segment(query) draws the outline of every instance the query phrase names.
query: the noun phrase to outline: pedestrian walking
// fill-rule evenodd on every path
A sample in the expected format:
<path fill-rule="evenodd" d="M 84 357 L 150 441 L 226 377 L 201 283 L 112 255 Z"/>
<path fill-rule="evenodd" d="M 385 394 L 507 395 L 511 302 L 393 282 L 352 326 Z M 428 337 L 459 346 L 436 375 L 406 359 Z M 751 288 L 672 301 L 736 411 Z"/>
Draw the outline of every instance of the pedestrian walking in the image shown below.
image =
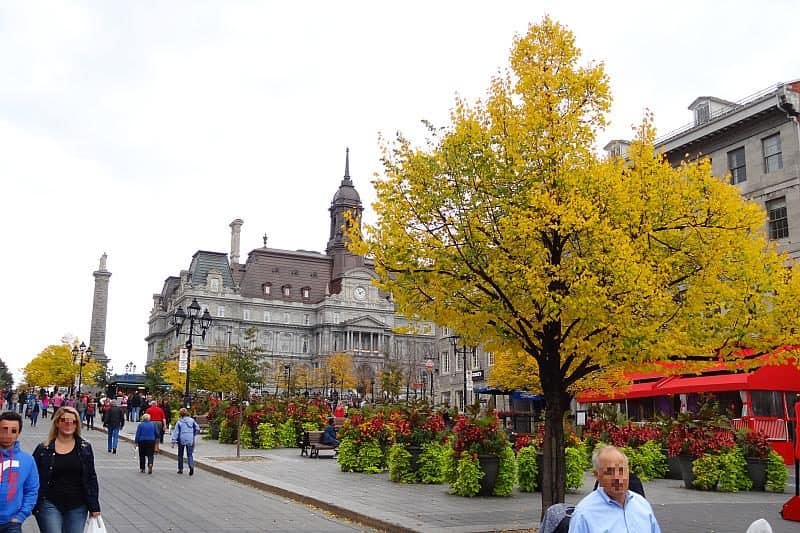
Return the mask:
<path fill-rule="evenodd" d="M 50 430 L 45 441 L 37 446 L 33 455 L 38 471 L 41 486 L 34 514 L 41 533 L 82 533 L 89 514 L 93 517 L 100 516 L 99 489 L 91 444 L 80 436 L 81 428 L 78 411 L 65 405 L 54 413 Z"/>
<path fill-rule="evenodd" d="M 144 414 L 137 428 L 134 440 L 135 444 L 138 448 L 140 473 L 145 473 L 145 460 L 147 460 L 148 474 L 152 474 L 154 462 L 154 454 L 156 442 L 158 435 L 158 430 L 156 426 L 150 419 L 150 415 Z"/>
<path fill-rule="evenodd" d="M 85 420 L 85 416 L 86 402 L 85 397 L 79 396 L 76 401 L 75 407 L 79 414 L 80 422 L 82 422 Z"/>
<path fill-rule="evenodd" d="M 125 420 L 121 409 L 116 402 L 111 402 L 111 405 L 103 416 L 103 426 L 107 428 L 108 436 L 108 452 L 116 454 L 117 451 L 118 437 L 120 431 L 124 426 Z"/>
<path fill-rule="evenodd" d="M 172 424 L 172 413 L 171 406 L 169 402 L 166 398 L 162 398 L 161 403 L 160 401 L 159 406 L 164 414 L 164 430 L 160 437 L 160 443 L 163 444 L 164 440 L 164 434 L 171 430 Z"/>
<path fill-rule="evenodd" d="M 166 428 L 165 423 L 165 412 L 160 408 L 155 400 L 150 402 L 150 406 L 146 409 L 145 413 L 150 415 L 152 421 L 157 427 L 159 431 L 159 437 L 156 443 L 155 452 L 159 452 L 160 447 L 159 444 L 163 442 L 163 436 Z"/>
<path fill-rule="evenodd" d="M 199 426 L 191 416 L 186 408 L 180 408 L 180 418 L 176 423 L 175 427 L 172 432 L 171 442 L 173 447 L 178 443 L 178 468 L 177 473 L 182 475 L 184 462 L 184 449 L 186 453 L 189 474 L 191 477 L 194 473 L 194 467 L 193 452 L 197 436 L 200 432 Z"/>
<path fill-rule="evenodd" d="M 129 401 L 129 406 L 131 421 L 135 422 L 139 421 L 140 410 L 142 405 L 143 399 L 137 390 Z"/>
<path fill-rule="evenodd" d="M 29 415 L 31 422 L 31 427 L 36 427 L 38 418 L 41 408 L 41 403 L 39 399 L 35 399 L 31 410 Z"/>
<path fill-rule="evenodd" d="M 50 397 L 46 392 L 42 397 L 42 418 L 45 419 L 47 418 L 48 411 L 50 403 Z"/>
<path fill-rule="evenodd" d="M 97 405 L 95 398 L 89 397 L 88 402 L 85 413 L 85 417 L 87 429 L 94 430 L 94 420 L 96 415 Z"/>
<path fill-rule="evenodd" d="M 22 531 L 22 524 L 31 513 L 36 503 L 39 490 L 39 477 L 33 457 L 21 449 L 18 440 L 22 430 L 22 419 L 16 411 L 7 411 L 0 414 L 0 463 L 4 466 L 0 471 L 0 531 L 14 533 Z"/>

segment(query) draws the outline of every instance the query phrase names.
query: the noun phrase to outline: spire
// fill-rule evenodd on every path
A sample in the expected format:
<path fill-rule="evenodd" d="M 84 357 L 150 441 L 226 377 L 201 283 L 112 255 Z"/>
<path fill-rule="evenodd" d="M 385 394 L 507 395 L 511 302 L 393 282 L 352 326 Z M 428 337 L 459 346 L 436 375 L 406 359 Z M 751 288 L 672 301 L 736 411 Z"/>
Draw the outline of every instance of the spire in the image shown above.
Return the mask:
<path fill-rule="evenodd" d="M 267 248 L 267 243 L 268 237 L 266 233 L 264 233 L 263 238 L 262 236 L 264 246 L 262 247 Z"/>
<path fill-rule="evenodd" d="M 343 184 L 352 184 L 349 171 L 349 147 L 346 147 L 346 156 L 345 171 L 343 179 Z"/>

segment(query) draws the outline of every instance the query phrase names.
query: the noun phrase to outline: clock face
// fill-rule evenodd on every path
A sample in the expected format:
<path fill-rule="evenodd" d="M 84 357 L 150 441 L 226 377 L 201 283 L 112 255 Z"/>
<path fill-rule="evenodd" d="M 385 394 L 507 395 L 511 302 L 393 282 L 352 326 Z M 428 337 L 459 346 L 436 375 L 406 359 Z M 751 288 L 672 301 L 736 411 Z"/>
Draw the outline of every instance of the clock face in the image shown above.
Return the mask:
<path fill-rule="evenodd" d="M 354 290 L 354 297 L 359 300 L 361 300 L 365 299 L 366 295 L 366 290 L 365 288 L 361 286 L 357 286 Z"/>

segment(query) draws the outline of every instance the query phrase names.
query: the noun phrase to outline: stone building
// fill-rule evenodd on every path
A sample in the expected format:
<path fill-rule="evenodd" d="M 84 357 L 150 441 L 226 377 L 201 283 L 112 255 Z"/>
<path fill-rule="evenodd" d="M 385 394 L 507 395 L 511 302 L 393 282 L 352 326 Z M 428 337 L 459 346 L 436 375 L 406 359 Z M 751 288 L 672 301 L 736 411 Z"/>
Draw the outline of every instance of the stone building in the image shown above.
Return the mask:
<path fill-rule="evenodd" d="M 331 201 L 329 235 L 325 252 L 269 248 L 265 234 L 262 247 L 249 251 L 246 261 L 240 263 L 240 238 L 243 221 L 236 218 L 231 224 L 231 253 L 200 250 L 192 256 L 188 269 L 166 279 L 160 292 L 154 295 L 149 324 L 147 362 L 161 355 L 173 357 L 186 340 L 184 335 L 177 339 L 170 321 L 173 312 L 179 305 L 186 309 L 195 297 L 201 307 L 208 310 L 214 320 L 204 340 L 194 339 L 193 356 L 202 357 L 225 351 L 229 345 L 243 343 L 245 331 L 254 327 L 258 344 L 266 358 L 264 382 L 277 388 L 282 379 L 266 368 L 281 369 L 288 365 L 295 376 L 309 376 L 309 383 L 294 380 L 293 387 L 303 391 L 330 379 L 321 375 L 325 357 L 335 353 L 346 353 L 353 356 L 359 393 L 365 396 L 380 393 L 379 374 L 390 361 L 414 381 L 424 367 L 425 360 L 434 357 L 436 336 L 434 324 L 412 322 L 397 314 L 390 295 L 379 290 L 370 283 L 376 276 L 370 260 L 349 252 L 343 228 L 349 211 L 359 223 L 363 207 L 349 174 L 349 155 L 347 151 L 344 176 Z"/>
<path fill-rule="evenodd" d="M 777 84 L 736 102 L 709 96 L 698 97 L 688 107 L 694 116 L 692 122 L 656 140 L 656 147 L 663 152 L 671 164 L 678 165 L 682 161 L 706 157 L 710 159 L 714 176 L 727 176 L 744 196 L 763 205 L 768 215 L 766 234 L 794 259 L 800 258 L 800 129 L 798 125 L 798 113 L 800 109 L 800 79 L 789 83 Z M 604 147 L 611 155 L 625 156 L 628 142 L 614 139 Z"/>

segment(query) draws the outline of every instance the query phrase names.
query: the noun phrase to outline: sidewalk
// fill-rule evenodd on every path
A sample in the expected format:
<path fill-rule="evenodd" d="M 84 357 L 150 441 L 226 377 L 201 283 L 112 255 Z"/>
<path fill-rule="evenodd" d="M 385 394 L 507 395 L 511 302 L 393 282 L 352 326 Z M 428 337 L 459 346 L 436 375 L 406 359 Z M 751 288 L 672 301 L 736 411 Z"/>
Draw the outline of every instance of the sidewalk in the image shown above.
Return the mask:
<path fill-rule="evenodd" d="M 379 530 L 401 532 L 474 532 L 527 530 L 538 527 L 541 505 L 541 493 L 515 493 L 509 498 L 466 498 L 449 495 L 447 485 L 407 485 L 391 482 L 386 474 L 343 473 L 335 460 L 326 458 L 312 459 L 301 457 L 298 449 L 251 450 L 241 448 L 241 457 L 236 459 L 236 446 L 199 438 L 195 449 L 196 477 L 205 471 L 220 475 L 281 496 L 314 506 Z M 646 491 L 664 531 L 688 530 L 682 525 L 689 521 L 695 525 L 692 531 L 744 531 L 751 520 L 762 516 L 768 519 L 776 533 L 793 530 L 797 523 L 783 522 L 776 512 L 794 491 L 793 485 L 783 494 L 750 492 L 733 494 L 682 489 L 682 482 L 673 480 L 654 480 L 646 484 Z M 594 479 L 587 473 L 582 489 L 566 498 L 569 503 L 577 503 L 593 487 Z M 127 422 L 120 435 L 121 439 L 132 441 L 137 424 Z M 160 455 L 176 458 L 167 434 Z M 720 520 L 722 524 L 730 523 L 730 528 L 720 527 Z M 715 509 L 727 509 L 721 513 L 714 513 Z M 713 517 L 714 529 L 709 527 Z M 680 520 L 680 526 L 672 520 Z"/>

